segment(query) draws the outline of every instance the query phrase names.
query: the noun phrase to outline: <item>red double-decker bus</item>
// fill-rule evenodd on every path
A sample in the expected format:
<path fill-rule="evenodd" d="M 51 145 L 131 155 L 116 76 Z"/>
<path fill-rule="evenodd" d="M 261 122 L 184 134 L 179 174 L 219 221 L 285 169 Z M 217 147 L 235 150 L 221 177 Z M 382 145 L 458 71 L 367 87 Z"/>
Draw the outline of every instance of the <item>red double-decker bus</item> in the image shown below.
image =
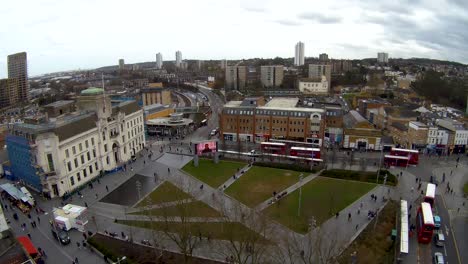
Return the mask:
<path fill-rule="evenodd" d="M 395 156 L 409 157 L 408 158 L 408 164 L 413 165 L 417 165 L 419 160 L 419 152 L 418 150 L 406 149 L 396 148 L 392 148 L 390 154 L 390 155 Z"/>
<path fill-rule="evenodd" d="M 386 155 L 384 157 L 384 164 L 387 166 L 395 166 L 404 167 L 408 166 L 409 162 L 409 158 L 404 156 Z"/>
<path fill-rule="evenodd" d="M 261 142 L 261 148 L 262 152 L 267 153 L 283 155 L 287 154 L 286 153 L 286 144 L 282 143 L 272 142 Z"/>
<path fill-rule="evenodd" d="M 426 189 L 425 197 L 424 198 L 424 202 L 429 203 L 433 208 L 435 200 L 436 185 L 434 184 L 428 183 Z"/>
<path fill-rule="evenodd" d="M 320 149 L 318 148 L 314 148 L 296 147 L 291 147 L 290 152 L 290 156 L 295 156 L 309 158 L 316 159 L 320 159 Z"/>
<path fill-rule="evenodd" d="M 427 244 L 431 242 L 433 234 L 434 227 L 434 221 L 431 206 L 429 203 L 423 202 L 419 208 L 417 213 L 416 222 L 418 241 L 420 243 L 422 243 Z"/>

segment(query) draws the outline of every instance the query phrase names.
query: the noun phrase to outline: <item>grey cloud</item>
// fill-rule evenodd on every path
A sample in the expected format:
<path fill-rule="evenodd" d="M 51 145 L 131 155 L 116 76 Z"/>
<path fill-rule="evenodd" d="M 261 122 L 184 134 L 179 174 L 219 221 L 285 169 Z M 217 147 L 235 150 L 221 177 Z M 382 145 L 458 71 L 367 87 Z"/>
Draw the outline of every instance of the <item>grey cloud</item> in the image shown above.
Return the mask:
<path fill-rule="evenodd" d="M 337 16 L 331 15 L 325 15 L 320 13 L 312 12 L 306 12 L 308 13 L 303 13 L 298 16 L 301 19 L 308 20 L 321 24 L 333 24 L 341 22 L 341 18 Z"/>
<path fill-rule="evenodd" d="M 281 20 L 275 20 L 275 22 L 281 25 L 286 26 L 298 26 L 303 24 L 300 23 L 295 21 L 289 20 L 283 20 L 279 19 Z"/>

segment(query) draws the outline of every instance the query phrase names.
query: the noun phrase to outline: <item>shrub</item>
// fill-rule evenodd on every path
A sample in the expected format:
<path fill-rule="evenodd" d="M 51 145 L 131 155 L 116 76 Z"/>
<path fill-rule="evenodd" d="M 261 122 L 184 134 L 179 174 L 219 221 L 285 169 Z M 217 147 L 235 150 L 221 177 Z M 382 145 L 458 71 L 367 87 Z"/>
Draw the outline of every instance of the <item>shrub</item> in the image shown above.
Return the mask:
<path fill-rule="evenodd" d="M 330 170 L 322 171 L 321 176 L 342 179 L 360 181 L 373 183 L 377 183 L 377 172 L 371 172 L 355 171 L 347 170 L 334 169 Z M 389 172 L 385 170 L 381 170 L 380 175 L 378 181 L 379 184 L 383 184 L 384 176 L 387 175 L 386 185 L 396 186 L 397 182 L 397 177 Z"/>

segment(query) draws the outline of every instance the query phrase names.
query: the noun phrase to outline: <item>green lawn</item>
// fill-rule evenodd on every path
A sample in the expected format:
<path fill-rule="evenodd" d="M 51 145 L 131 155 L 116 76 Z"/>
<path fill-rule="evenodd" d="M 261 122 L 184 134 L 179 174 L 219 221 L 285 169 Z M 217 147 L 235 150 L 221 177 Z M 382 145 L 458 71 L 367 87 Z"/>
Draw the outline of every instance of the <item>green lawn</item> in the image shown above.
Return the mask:
<path fill-rule="evenodd" d="M 288 227 L 294 231 L 300 233 L 307 233 L 309 221 L 312 216 L 315 218 L 317 225 L 323 223 L 337 212 L 345 208 L 360 197 L 368 192 L 376 186 L 375 184 L 320 177 L 318 177 L 302 187 L 301 212 L 298 217 L 298 210 L 299 190 L 297 190 L 278 202 L 265 209 L 264 212 L 275 220 Z"/>
<path fill-rule="evenodd" d="M 134 226 L 162 231 L 167 230 L 172 233 L 181 233 L 185 230 L 189 230 L 190 233 L 197 237 L 200 232 L 203 237 L 209 237 L 212 239 L 242 241 L 246 241 L 246 239 L 250 239 L 261 240 L 268 243 L 268 241 L 255 232 L 249 229 L 243 225 L 237 222 L 185 222 L 187 223 L 171 222 L 168 223 L 162 222 L 136 221 L 132 220 L 118 220 L 117 223 Z M 185 231 L 186 235 L 189 232 Z"/>
<path fill-rule="evenodd" d="M 192 198 L 190 195 L 184 192 L 177 187 L 171 183 L 166 181 L 160 185 L 146 197 L 134 207 L 139 207 L 143 206 L 148 205 L 148 196 L 151 200 L 151 204 L 156 204 L 175 201 L 180 200 Z"/>
<path fill-rule="evenodd" d="M 245 163 L 220 160 L 218 164 L 214 164 L 212 160 L 206 159 L 199 159 L 199 166 L 195 167 L 191 161 L 183 167 L 183 170 L 198 179 L 215 188 L 217 188 L 234 175 L 238 168 L 242 168 L 246 166 Z"/>
<path fill-rule="evenodd" d="M 246 205 L 253 207 L 273 196 L 272 195 L 273 191 L 280 192 L 298 181 L 299 179 L 300 172 L 294 171 L 271 168 L 253 166 L 247 173 L 240 178 L 226 190 L 227 194 L 235 198 Z"/>
<path fill-rule="evenodd" d="M 132 214 L 139 215 L 162 216 L 175 216 L 198 217 L 221 217 L 222 215 L 217 211 L 211 207 L 200 201 L 195 201 L 193 202 L 185 203 L 167 207 L 147 210 L 132 213 Z"/>

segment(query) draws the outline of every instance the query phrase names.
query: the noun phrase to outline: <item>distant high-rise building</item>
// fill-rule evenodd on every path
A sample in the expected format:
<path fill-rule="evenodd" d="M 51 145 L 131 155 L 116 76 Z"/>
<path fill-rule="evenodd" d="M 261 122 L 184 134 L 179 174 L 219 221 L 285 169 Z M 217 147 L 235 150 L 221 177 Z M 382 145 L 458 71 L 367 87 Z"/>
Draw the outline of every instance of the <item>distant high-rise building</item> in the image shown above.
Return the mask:
<path fill-rule="evenodd" d="M 197 70 L 200 71 L 202 70 L 203 64 L 203 60 L 198 60 L 197 63 Z"/>
<path fill-rule="evenodd" d="M 298 42 L 295 47 L 295 54 L 294 65 L 296 66 L 300 66 L 304 65 L 304 43 L 300 42 Z"/>
<path fill-rule="evenodd" d="M 246 85 L 247 66 L 226 66 L 225 75 L 225 88 L 227 91 L 238 90 L 244 90 Z"/>
<path fill-rule="evenodd" d="M 352 62 L 349 60 L 333 60 L 331 61 L 332 73 L 337 74 L 344 73 L 352 70 Z"/>
<path fill-rule="evenodd" d="M 220 62 L 220 67 L 221 69 L 225 69 L 227 65 L 227 61 L 224 59 L 223 58 Z"/>
<path fill-rule="evenodd" d="M 388 63 L 388 53 L 380 52 L 377 55 L 377 62 L 380 63 Z"/>
<path fill-rule="evenodd" d="M 9 84 L 14 86 L 12 88 L 17 96 L 16 98 L 11 98 L 11 103 L 14 104 L 18 102 L 26 102 L 29 100 L 28 91 L 28 80 L 27 57 L 27 52 L 22 52 L 20 53 L 12 54 L 7 57 L 8 65 L 8 79 L 17 79 L 17 82 L 11 83 Z"/>
<path fill-rule="evenodd" d="M 319 79 L 323 76 L 325 76 L 327 81 L 328 81 L 328 89 L 330 89 L 331 85 L 331 65 L 323 64 L 309 64 L 309 70 L 308 77 L 310 78 Z"/>
<path fill-rule="evenodd" d="M 182 62 L 182 52 L 180 51 L 176 51 L 175 56 L 176 56 L 176 60 L 175 61 L 176 67 L 180 67 L 180 66 Z"/>
<path fill-rule="evenodd" d="M 323 53 L 321 54 L 319 54 L 319 60 L 323 62 L 327 61 L 329 60 L 328 55 L 329 54 Z"/>
<path fill-rule="evenodd" d="M 124 70 L 125 66 L 125 64 L 124 59 L 119 59 L 119 70 L 122 70 L 120 71 Z"/>
<path fill-rule="evenodd" d="M 156 56 L 156 68 L 158 69 L 162 69 L 163 64 L 163 60 L 162 55 L 161 53 L 157 53 Z"/>
<path fill-rule="evenodd" d="M 269 88 L 279 87 L 282 84 L 284 76 L 284 69 L 283 65 L 276 65 L 272 66 L 261 66 L 261 81 L 263 86 Z"/>
<path fill-rule="evenodd" d="M 19 102 L 18 97 L 17 88 L 19 85 L 18 79 L 14 78 L 10 78 L 12 79 L 0 79 L 0 109 L 3 108 L 8 107 L 18 102 Z"/>

